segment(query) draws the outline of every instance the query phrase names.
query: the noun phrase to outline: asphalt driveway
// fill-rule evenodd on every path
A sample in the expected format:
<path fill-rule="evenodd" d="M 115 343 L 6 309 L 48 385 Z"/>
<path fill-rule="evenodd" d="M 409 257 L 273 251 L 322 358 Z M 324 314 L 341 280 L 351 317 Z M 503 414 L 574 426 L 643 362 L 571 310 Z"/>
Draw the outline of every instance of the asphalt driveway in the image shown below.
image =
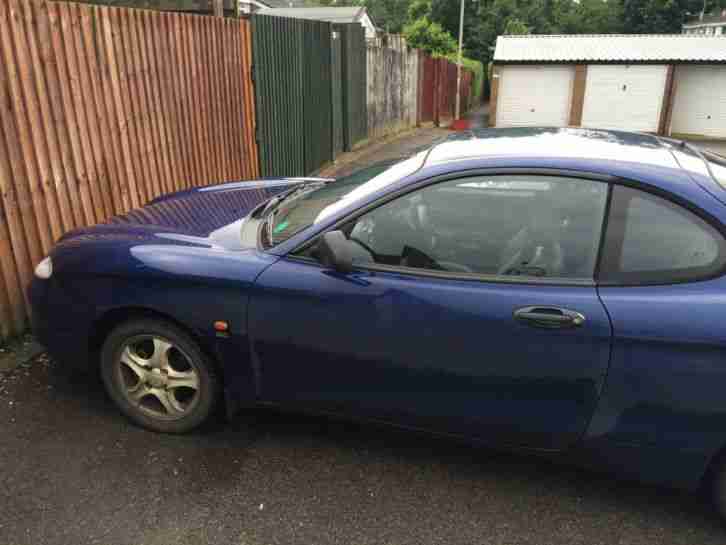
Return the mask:
<path fill-rule="evenodd" d="M 680 493 L 643 486 L 526 457 L 497 454 L 448 441 L 363 425 L 346 424 L 323 419 L 257 411 L 202 433 L 186 436 L 157 435 L 132 426 L 115 411 L 96 378 L 69 372 L 44 357 L 0 377 L 0 543 L 6 544 L 223 544 L 468 544 L 662 544 L 705 545 L 726 543 L 726 531 L 716 516 L 702 501 Z"/>

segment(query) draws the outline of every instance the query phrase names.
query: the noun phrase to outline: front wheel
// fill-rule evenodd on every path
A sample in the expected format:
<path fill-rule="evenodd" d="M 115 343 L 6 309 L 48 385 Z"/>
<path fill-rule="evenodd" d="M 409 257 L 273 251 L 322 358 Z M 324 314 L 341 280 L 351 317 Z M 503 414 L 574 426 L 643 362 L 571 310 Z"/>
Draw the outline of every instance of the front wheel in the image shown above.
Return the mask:
<path fill-rule="evenodd" d="M 174 325 L 160 320 L 139 319 L 129 321 L 118 326 L 108 336 L 101 350 L 101 374 L 107 392 L 122 412 L 139 425 L 154 431 L 170 433 L 184 433 L 198 427 L 212 415 L 219 397 L 220 384 L 212 364 L 192 338 Z"/>

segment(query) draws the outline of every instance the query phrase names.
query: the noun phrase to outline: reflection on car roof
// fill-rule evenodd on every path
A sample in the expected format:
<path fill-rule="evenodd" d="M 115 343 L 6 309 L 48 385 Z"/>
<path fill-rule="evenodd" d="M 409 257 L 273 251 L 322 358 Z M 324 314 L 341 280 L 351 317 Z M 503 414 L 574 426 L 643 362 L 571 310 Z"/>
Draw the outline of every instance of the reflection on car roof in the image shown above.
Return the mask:
<path fill-rule="evenodd" d="M 457 133 L 434 147 L 429 153 L 426 165 L 464 159 L 509 156 L 526 157 L 571 158 L 601 160 L 613 160 L 643 163 L 664 167 L 680 168 L 669 149 L 656 137 L 648 134 L 624 131 L 578 128 L 529 127 L 525 128 L 482 129 Z"/>

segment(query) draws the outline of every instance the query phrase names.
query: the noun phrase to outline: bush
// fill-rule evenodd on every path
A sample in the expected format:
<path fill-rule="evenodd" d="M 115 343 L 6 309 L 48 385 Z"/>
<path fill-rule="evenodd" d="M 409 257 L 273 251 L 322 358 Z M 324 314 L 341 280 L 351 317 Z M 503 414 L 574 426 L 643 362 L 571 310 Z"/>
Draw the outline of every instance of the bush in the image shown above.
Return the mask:
<path fill-rule="evenodd" d="M 437 23 L 431 22 L 427 17 L 423 17 L 403 27 L 404 29 L 403 34 L 409 46 L 426 51 L 433 55 L 442 56 L 446 56 L 456 52 L 457 48 L 457 41 Z"/>
<path fill-rule="evenodd" d="M 411 47 L 423 50 L 435 57 L 443 57 L 457 64 L 458 59 L 457 55 L 458 45 L 454 37 L 439 24 L 431 21 L 427 16 L 423 16 L 404 27 L 403 34 L 407 43 Z M 484 65 L 480 62 L 463 56 L 462 61 L 463 67 L 473 72 L 473 84 L 472 97 L 475 103 L 481 99 L 485 74 Z"/>

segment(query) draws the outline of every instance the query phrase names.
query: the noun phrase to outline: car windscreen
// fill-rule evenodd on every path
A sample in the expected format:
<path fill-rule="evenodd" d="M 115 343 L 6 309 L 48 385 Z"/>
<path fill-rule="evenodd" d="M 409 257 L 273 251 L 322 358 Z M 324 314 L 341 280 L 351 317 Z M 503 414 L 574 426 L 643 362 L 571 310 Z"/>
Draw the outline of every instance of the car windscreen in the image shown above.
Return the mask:
<path fill-rule="evenodd" d="M 380 163 L 358 171 L 351 175 L 327 184 L 314 186 L 306 191 L 300 191 L 295 195 L 282 201 L 279 206 L 272 210 L 266 225 L 269 236 L 263 238 L 271 246 L 281 243 L 308 226 L 320 221 L 346 206 L 362 199 L 368 195 L 411 174 L 420 168 L 425 157 L 425 152 L 421 152 L 408 159 L 401 161 Z"/>

